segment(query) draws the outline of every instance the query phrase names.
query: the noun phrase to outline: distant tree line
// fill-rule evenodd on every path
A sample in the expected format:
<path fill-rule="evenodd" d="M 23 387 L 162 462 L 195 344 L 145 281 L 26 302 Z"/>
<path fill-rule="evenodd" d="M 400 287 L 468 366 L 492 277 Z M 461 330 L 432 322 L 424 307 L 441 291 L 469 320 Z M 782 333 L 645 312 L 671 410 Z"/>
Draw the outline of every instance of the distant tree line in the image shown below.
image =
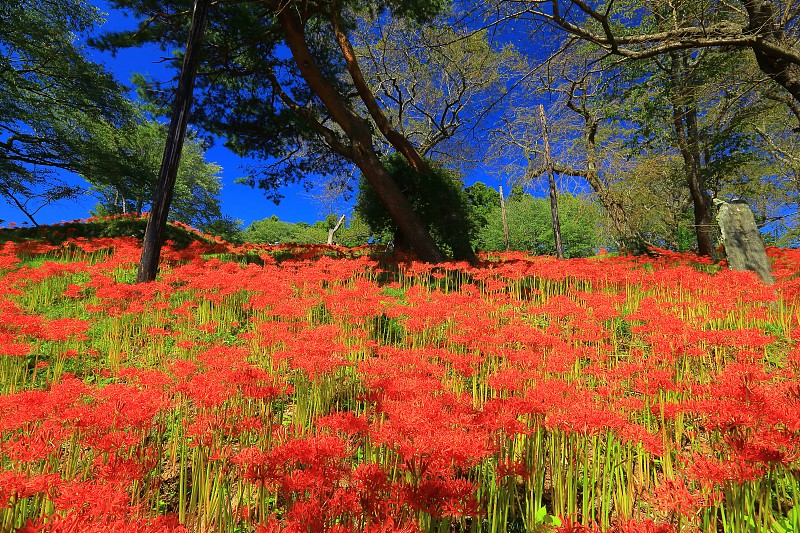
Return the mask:
<path fill-rule="evenodd" d="M 550 255 L 555 253 L 549 201 L 544 198 L 535 198 L 520 186 L 515 186 L 506 200 L 506 213 L 509 238 L 508 249 Z M 584 257 L 594 255 L 600 247 L 613 246 L 603 225 L 602 209 L 586 195 L 576 196 L 565 192 L 559 198 L 565 222 L 562 226 L 566 257 Z M 469 243 L 474 250 L 493 251 L 506 251 L 506 246 L 500 206 L 500 193 L 480 181 L 464 189 L 466 207 L 463 220 L 470 226 L 471 237 Z M 274 216 L 254 222 L 245 229 L 241 238 L 246 242 L 275 244 L 280 243 L 323 244 L 327 242 L 328 232 L 336 225 L 337 217 L 331 214 L 324 220 L 310 224 L 303 222 L 294 223 L 283 221 Z M 371 209 L 361 201 L 355 208 L 353 215 L 342 228 L 335 233 L 334 243 L 343 246 L 358 246 L 366 244 L 394 245 L 395 233 L 390 224 L 382 219 L 377 226 L 370 226 L 364 219 L 364 211 Z M 447 242 L 443 241 L 438 244 L 447 250 Z M 460 233 L 455 228 L 452 233 Z"/>

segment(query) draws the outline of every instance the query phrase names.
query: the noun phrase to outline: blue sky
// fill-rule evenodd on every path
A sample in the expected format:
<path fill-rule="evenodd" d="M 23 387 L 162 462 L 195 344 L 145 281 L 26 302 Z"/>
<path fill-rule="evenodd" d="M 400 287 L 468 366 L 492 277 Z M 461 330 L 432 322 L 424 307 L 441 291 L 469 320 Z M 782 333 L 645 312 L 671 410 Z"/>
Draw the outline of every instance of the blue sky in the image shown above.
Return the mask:
<path fill-rule="evenodd" d="M 266 199 L 261 191 L 235 182 L 244 172 L 241 167 L 251 161 L 233 154 L 219 141 L 207 151 L 207 159 L 223 167 L 221 200 L 223 213 L 243 221 L 244 228 L 253 221 L 276 215 L 282 220 L 293 222 L 303 221 L 310 223 L 324 218 L 327 213 L 326 207 L 312 198 L 313 190 L 309 193 L 299 184 L 279 190 L 284 198 L 277 207 L 272 201 Z M 129 85 L 132 72 L 144 73 L 158 79 L 167 79 L 175 75 L 174 71 L 166 69 L 161 61 L 164 53 L 156 47 L 122 50 L 114 57 L 109 53 L 88 50 L 92 59 L 106 66 L 120 81 Z M 73 202 L 66 202 L 43 208 L 35 217 L 38 223 L 48 224 L 88 217 L 96 201 L 93 197 L 85 196 Z M 91 0 L 92 4 L 100 8 L 106 15 L 106 22 L 98 31 L 130 29 L 135 26 L 135 21 L 109 6 L 105 0 Z M 13 223 L 20 225 L 28 219 L 12 205 L 0 201 L 0 219 L 4 224 Z M 467 185 L 479 179 L 497 188 L 497 180 L 481 171 L 477 171 L 467 178 Z M 350 206 L 342 201 L 337 204 L 338 214 L 345 212 L 349 215 Z M 64 179 L 77 183 L 83 183 L 79 177 L 60 174 Z"/>

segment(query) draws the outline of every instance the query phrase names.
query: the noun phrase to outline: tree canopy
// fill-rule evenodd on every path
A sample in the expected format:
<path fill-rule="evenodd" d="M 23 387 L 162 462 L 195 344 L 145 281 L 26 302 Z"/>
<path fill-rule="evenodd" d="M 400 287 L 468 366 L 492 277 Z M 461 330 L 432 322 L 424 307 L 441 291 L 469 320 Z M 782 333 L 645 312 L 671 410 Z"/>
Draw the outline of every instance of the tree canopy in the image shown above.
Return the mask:
<path fill-rule="evenodd" d="M 154 121 L 142 119 L 128 124 L 123 128 L 114 128 L 106 124 L 100 124 L 94 130 L 94 142 L 102 150 L 119 155 L 110 163 L 91 168 L 83 177 L 92 185 L 92 192 L 100 202 L 95 209 L 98 214 L 142 213 L 151 203 L 158 173 L 164 151 L 166 127 Z M 219 199 L 221 166 L 206 161 L 203 142 L 191 135 L 184 145 L 173 200 L 170 209 L 170 218 L 201 229 L 222 217 Z"/>
<path fill-rule="evenodd" d="M 354 164 L 366 176 L 396 223 L 421 258 L 434 262 L 442 258 L 427 230 L 382 165 L 372 139 L 372 131 L 377 131 L 420 172 L 425 164 L 417 149 L 390 123 L 367 83 L 352 44 L 351 34 L 356 21 L 354 7 L 392 14 L 422 23 L 428 21 L 445 7 L 441 0 L 423 0 L 370 2 L 289 2 L 271 1 L 218 3 L 209 18 L 205 50 L 197 77 L 196 120 L 203 128 L 226 139 L 226 145 L 236 152 L 260 158 L 265 164 L 256 167 L 248 181 L 274 197 L 278 185 L 305 180 L 308 176 L 341 173 Z M 176 49 L 186 41 L 188 6 L 186 0 L 176 0 L 155 4 L 142 0 L 113 0 L 113 5 L 134 14 L 140 22 L 138 30 L 108 34 L 95 43 L 108 49 L 152 43 Z"/>
<path fill-rule="evenodd" d="M 120 86 L 98 65 L 88 60 L 83 49 L 77 42 L 100 21 L 99 10 L 82 1 L 48 2 L 23 0 L 19 2 L 3 2 L 0 6 L 0 195 L 23 210 L 35 224 L 33 214 L 36 209 L 29 201 L 38 201 L 39 205 L 79 194 L 80 189 L 61 180 L 53 170 L 63 170 L 78 173 L 87 171 L 102 156 L 93 147 L 93 127 L 100 121 L 118 126 L 127 119 L 128 106 Z"/>
<path fill-rule="evenodd" d="M 613 241 L 620 250 L 643 251 L 649 244 L 716 256 L 718 242 L 713 199 L 745 199 L 754 209 L 757 222 L 774 242 L 795 243 L 797 233 L 800 101 L 800 53 L 797 46 L 797 3 L 748 0 L 608 3 L 564 0 L 553 2 L 406 0 L 223 0 L 212 3 L 200 59 L 192 118 L 195 135 L 186 147 L 173 209 L 174 217 L 194 225 L 234 229 L 219 209 L 219 169 L 203 159 L 203 138 L 218 137 L 236 154 L 254 159 L 242 181 L 263 191 L 267 199 L 279 200 L 286 184 L 350 183 L 352 176 L 362 176 L 356 218 L 347 215 L 348 224 L 369 227 L 371 236 L 391 234 L 394 243 L 431 262 L 450 256 L 468 258 L 473 248 L 498 247 L 498 192 L 479 183 L 464 189 L 459 173 L 493 174 L 505 183 L 536 192 L 551 162 L 564 204 L 560 218 L 573 256 Z M 85 0 L 57 4 L 25 1 L 1 6 L 0 50 L 0 193 L 32 217 L 39 205 L 80 193 L 77 188 L 58 181 L 62 170 L 84 176 L 101 200 L 98 212 L 139 211 L 148 205 L 164 129 L 140 109 L 168 109 L 175 80 L 138 80 L 143 102 L 129 102 L 119 84 L 88 58 L 82 45 L 101 17 Z M 134 30 L 94 35 L 89 44 L 109 51 L 155 43 L 164 50 L 164 60 L 177 68 L 181 63 L 194 1 L 111 0 L 111 5 L 134 17 Z M 515 246 L 547 254 L 546 225 L 539 224 L 539 200 L 517 191 L 508 200 L 508 218 L 528 219 L 538 230 L 511 239 Z M 302 233 L 295 224 L 292 239 L 325 241 L 341 214 Z M 545 105 L 552 155 L 546 160 L 538 105 Z M 274 220 L 259 230 L 263 240 L 286 241 Z"/>

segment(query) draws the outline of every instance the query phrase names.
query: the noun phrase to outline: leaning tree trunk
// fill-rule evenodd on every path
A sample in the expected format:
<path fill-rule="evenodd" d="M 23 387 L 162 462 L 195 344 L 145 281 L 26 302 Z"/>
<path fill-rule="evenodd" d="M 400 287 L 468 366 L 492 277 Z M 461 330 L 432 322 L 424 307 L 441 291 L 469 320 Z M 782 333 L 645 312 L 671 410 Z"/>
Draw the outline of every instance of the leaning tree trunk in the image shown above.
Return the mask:
<path fill-rule="evenodd" d="M 382 165 L 372 142 L 372 136 L 369 122 L 354 112 L 346 103 L 344 98 L 327 79 L 315 61 L 307 43 L 303 22 L 295 11 L 290 6 L 283 9 L 276 16 L 286 35 L 286 42 L 304 80 L 330 113 L 331 117 L 341 128 L 349 140 L 351 149 L 347 155 L 359 168 L 380 199 L 389 214 L 421 260 L 433 263 L 441 262 L 443 257 L 426 227 L 416 214 L 396 183 Z"/>
<path fill-rule="evenodd" d="M 703 178 L 697 122 L 697 109 L 685 61 L 686 53 L 679 51 L 671 51 L 670 79 L 671 85 L 669 91 L 674 131 L 683 160 L 687 183 L 694 204 L 694 217 L 698 249 L 698 254 L 716 260 L 716 255 L 713 242 L 714 236 L 713 204 Z"/>
<path fill-rule="evenodd" d="M 630 220 L 624 206 L 601 178 L 599 174 L 599 150 L 596 138 L 599 125 L 598 118 L 586 107 L 584 101 L 579 108 L 571 99 L 566 106 L 582 117 L 584 124 L 583 132 L 586 152 L 586 171 L 579 172 L 573 171 L 568 173 L 583 176 L 597 195 L 601 204 L 609 215 L 613 225 L 620 237 L 620 244 L 622 249 L 635 254 L 648 254 L 649 248 L 643 235 L 631 225 Z"/>
<path fill-rule="evenodd" d="M 749 21 L 747 32 L 758 35 L 758 39 L 751 46 L 760 69 L 775 82 L 782 86 L 794 97 L 796 101 L 800 102 L 800 66 L 796 57 L 791 58 L 781 55 L 775 51 L 788 50 L 796 50 L 795 43 L 786 34 L 781 26 L 776 20 L 773 2 L 766 0 L 740 0 L 747 12 Z"/>
<path fill-rule="evenodd" d="M 173 106 L 173 110 L 155 194 L 148 220 L 137 277 L 137 283 L 152 281 L 156 278 L 162 244 L 179 165 L 192 99 L 193 90 L 205 22 L 211 0 L 196 0 L 194 7 L 189 36 L 186 47 L 185 55 Z"/>
<path fill-rule="evenodd" d="M 344 29 L 341 21 L 338 16 L 334 16 L 332 20 L 334 32 L 347 68 L 358 94 L 365 106 L 370 117 L 383 136 L 399 153 L 403 155 L 414 170 L 419 173 L 424 173 L 430 170 L 429 166 L 420 153 L 407 138 L 393 126 L 381 108 L 374 94 L 365 79 L 352 44 Z M 465 242 L 453 249 L 454 258 L 458 260 L 464 260 L 474 265 L 479 262 L 471 245 Z M 408 243 L 413 245 L 414 239 L 407 235 L 402 235 L 403 231 L 401 228 L 396 234 L 395 243 Z"/>
<path fill-rule="evenodd" d="M 397 225 L 399 230 L 402 234 L 402 239 L 412 247 L 421 260 L 432 263 L 438 263 L 444 259 L 426 227 L 422 223 L 396 183 L 383 166 L 372 144 L 372 137 L 367 128 L 365 133 L 353 141 L 355 162 Z"/>

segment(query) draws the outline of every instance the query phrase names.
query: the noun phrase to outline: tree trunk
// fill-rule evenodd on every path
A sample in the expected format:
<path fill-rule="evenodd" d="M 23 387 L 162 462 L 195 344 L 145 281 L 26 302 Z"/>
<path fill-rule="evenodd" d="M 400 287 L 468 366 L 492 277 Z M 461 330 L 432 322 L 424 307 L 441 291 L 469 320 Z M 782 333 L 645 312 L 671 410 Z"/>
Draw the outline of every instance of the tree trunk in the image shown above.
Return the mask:
<path fill-rule="evenodd" d="M 776 53 L 776 50 L 796 50 L 795 43 L 787 37 L 784 31 L 775 21 L 775 15 L 772 2 L 768 0 L 741 0 L 748 14 L 749 23 L 746 31 L 760 37 L 752 47 L 756 59 L 760 69 L 775 82 L 782 86 L 794 97 L 796 101 L 800 102 L 800 65 L 793 61 Z"/>
<path fill-rule="evenodd" d="M 716 255 L 713 242 L 713 231 L 714 223 L 712 215 L 713 205 L 712 200 L 706 189 L 703 177 L 697 123 L 697 110 L 686 59 L 686 53 L 682 51 L 672 51 L 671 56 L 669 93 L 672 110 L 673 126 L 678 146 L 682 156 L 688 185 L 694 205 L 694 216 L 698 250 L 698 254 L 716 260 Z"/>
<path fill-rule="evenodd" d="M 545 164 L 547 168 L 552 221 L 556 253 L 558 259 L 564 259 L 562 239 L 557 202 L 557 191 L 554 174 L 553 163 L 551 158 L 549 142 L 547 131 L 547 123 L 543 105 L 540 103 L 539 108 L 540 118 L 542 126 L 542 132 L 545 160 Z"/>
<path fill-rule="evenodd" d="M 503 229 L 505 249 L 506 252 L 509 251 L 509 236 L 505 205 L 502 186 L 499 186 L 500 202 L 502 223 Z"/>
<path fill-rule="evenodd" d="M 622 250 L 638 254 L 648 253 L 649 248 L 643 235 L 631 226 L 629 218 L 623 204 L 615 198 L 613 193 L 600 177 L 598 169 L 599 151 L 596 139 L 598 127 L 598 119 L 586 106 L 583 98 L 580 107 L 570 98 L 566 106 L 583 118 L 584 126 L 584 141 L 586 145 L 586 168 L 585 173 L 569 173 L 580 175 L 585 178 L 597 195 L 601 204 L 610 216 L 612 222 L 620 237 L 620 246 Z"/>
<path fill-rule="evenodd" d="M 173 114 L 171 119 L 154 198 L 148 220 L 137 277 L 137 283 L 152 281 L 156 278 L 165 229 L 175 183 L 191 106 L 194 84 L 204 27 L 207 16 L 210 0 L 195 0 L 189 35 L 173 108 Z"/>
<path fill-rule="evenodd" d="M 415 171 L 421 173 L 428 170 L 428 165 L 416 149 L 407 138 L 394 128 L 382 110 L 365 79 L 358 63 L 355 51 L 337 16 L 333 20 L 334 32 L 352 80 L 357 91 L 368 112 L 384 138 L 399 152 L 403 155 Z"/>
<path fill-rule="evenodd" d="M 327 245 L 334 245 L 334 235 L 338 230 L 345 220 L 345 215 L 341 215 L 336 224 L 333 228 L 329 229 L 327 241 Z"/>
<path fill-rule="evenodd" d="M 433 263 L 441 262 L 443 258 L 428 230 L 422 223 L 393 179 L 382 165 L 372 143 L 372 136 L 369 123 L 350 109 L 333 85 L 327 80 L 315 61 L 306 41 L 303 23 L 296 12 L 289 6 L 279 12 L 277 18 L 286 34 L 286 42 L 301 73 L 310 88 L 319 98 L 330 113 L 332 118 L 342 129 L 350 141 L 352 150 L 349 155 L 362 172 L 386 208 L 389 214 L 421 260 Z"/>
<path fill-rule="evenodd" d="M 371 135 L 367 132 L 366 136 L 359 141 L 354 139 L 354 148 L 355 162 L 386 208 L 389 214 L 396 223 L 404 241 L 408 242 L 422 261 L 433 263 L 442 262 L 444 258 L 436 245 L 427 229 L 421 222 L 413 210 L 410 204 L 389 173 L 385 170 L 372 145 Z"/>

